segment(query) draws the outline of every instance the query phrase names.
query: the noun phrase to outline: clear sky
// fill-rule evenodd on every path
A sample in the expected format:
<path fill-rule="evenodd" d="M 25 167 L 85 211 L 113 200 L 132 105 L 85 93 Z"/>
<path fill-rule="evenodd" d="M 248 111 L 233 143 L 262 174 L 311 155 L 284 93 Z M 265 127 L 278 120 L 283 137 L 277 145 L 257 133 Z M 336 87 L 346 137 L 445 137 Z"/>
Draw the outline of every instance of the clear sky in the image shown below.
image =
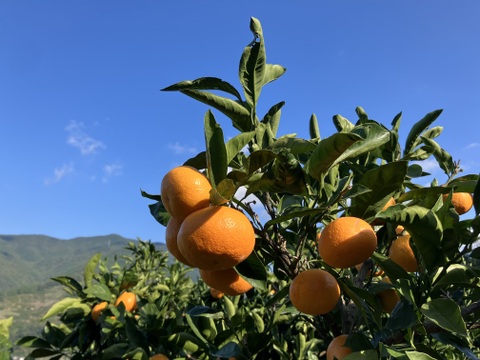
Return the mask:
<path fill-rule="evenodd" d="M 237 73 L 239 58 L 244 48 L 253 38 L 248 26 L 251 15 L 258 18 L 263 25 L 268 61 L 287 67 L 286 75 L 265 88 L 260 99 L 260 114 L 281 100 L 285 100 L 279 134 L 295 133 L 308 137 L 308 119 L 313 112 L 318 116 L 322 137 L 334 133 L 331 117 L 337 113 L 355 121 L 355 106 L 362 106 L 372 118 L 388 125 L 397 113 L 403 111 L 403 137 L 412 124 L 432 110 L 445 109 L 436 124 L 444 127 L 444 132 L 438 140 L 463 166 L 466 173 L 478 173 L 480 168 L 480 2 L 476 0 L 449 1 L 439 0 L 405 1 L 388 0 L 314 1 L 167 1 L 153 0 L 53 1 L 1 0 L 0 9 L 0 234 L 44 234 L 64 239 L 114 233 L 127 237 L 164 242 L 164 229 L 149 215 L 148 200 L 140 196 L 140 189 L 156 194 L 160 192 L 160 182 L 166 172 L 203 149 L 203 118 L 208 107 L 178 93 L 163 93 L 158 90 L 179 81 L 206 76 L 220 77 L 239 88 Z M 237 134 L 228 121 L 214 110 L 227 138 Z"/>

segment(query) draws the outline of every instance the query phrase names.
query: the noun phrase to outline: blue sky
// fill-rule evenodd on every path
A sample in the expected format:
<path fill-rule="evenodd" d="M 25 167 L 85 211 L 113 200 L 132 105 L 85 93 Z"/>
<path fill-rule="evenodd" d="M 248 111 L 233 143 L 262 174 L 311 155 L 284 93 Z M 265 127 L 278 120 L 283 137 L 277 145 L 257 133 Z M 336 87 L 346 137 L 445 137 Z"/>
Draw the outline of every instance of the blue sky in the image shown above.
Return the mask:
<path fill-rule="evenodd" d="M 161 179 L 167 171 L 203 149 L 203 117 L 208 107 L 178 93 L 161 93 L 160 89 L 179 81 L 206 76 L 217 76 L 239 87 L 237 76 L 238 62 L 243 49 L 253 38 L 248 26 L 251 15 L 260 20 L 264 31 L 268 62 L 281 64 L 288 69 L 284 76 L 264 89 L 260 101 L 260 114 L 281 100 L 285 100 L 279 134 L 295 133 L 308 137 L 308 119 L 313 112 L 318 116 L 322 137 L 334 133 L 331 117 L 337 113 L 355 120 L 355 106 L 362 106 L 372 118 L 388 125 L 397 113 L 403 111 L 402 136 L 418 120 L 433 109 L 445 109 L 435 124 L 445 127 L 439 141 L 463 166 L 466 173 L 479 173 L 480 129 L 480 2 L 472 0 L 457 2 L 439 0 L 405 1 L 245 1 L 228 4 L 224 1 L 29 1 L 1 0 L 0 8 L 0 234 L 44 234 L 64 239 L 114 233 L 127 237 L 164 242 L 164 230 L 148 213 L 149 200 L 140 197 L 140 189 L 159 194 Z M 228 138 L 237 134 L 228 122 L 214 111 Z"/>

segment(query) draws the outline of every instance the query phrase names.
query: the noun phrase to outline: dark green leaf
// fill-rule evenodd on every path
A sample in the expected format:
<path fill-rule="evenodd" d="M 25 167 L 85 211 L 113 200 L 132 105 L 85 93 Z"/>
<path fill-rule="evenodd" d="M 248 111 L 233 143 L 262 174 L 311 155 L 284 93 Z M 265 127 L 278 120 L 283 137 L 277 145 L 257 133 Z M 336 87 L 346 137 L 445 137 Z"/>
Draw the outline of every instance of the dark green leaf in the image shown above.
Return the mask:
<path fill-rule="evenodd" d="M 85 293 L 92 297 L 94 297 L 108 302 L 112 299 L 112 295 L 109 289 L 106 285 L 102 283 L 97 283 L 99 284 L 94 284 L 90 286 L 85 289 Z"/>
<path fill-rule="evenodd" d="M 413 145 L 416 140 L 424 130 L 428 128 L 435 120 L 441 114 L 442 110 L 436 110 L 429 113 L 412 127 L 407 137 L 405 144 L 404 152 L 404 156 L 410 153 L 413 149 Z"/>
<path fill-rule="evenodd" d="M 51 348 L 51 344 L 47 341 L 41 338 L 33 336 L 25 336 L 17 341 L 15 344 L 18 346 L 26 347 L 31 348 L 40 348 L 49 349 Z"/>
<path fill-rule="evenodd" d="M 250 23 L 250 28 L 254 36 L 254 40 L 245 48 L 240 61 L 239 72 L 239 76 L 245 95 L 247 101 L 253 109 L 255 107 L 264 84 L 264 80 L 266 69 L 266 57 L 264 45 L 262 29 L 259 21 L 252 17 Z"/>
<path fill-rule="evenodd" d="M 455 169 L 455 164 L 451 155 L 443 149 L 433 140 L 420 136 L 423 142 L 430 150 L 433 155 L 437 161 L 440 167 L 447 175 L 451 175 Z"/>
<path fill-rule="evenodd" d="M 286 72 L 286 68 L 280 65 L 274 64 L 265 64 L 265 71 L 263 81 L 263 85 L 265 85 L 277 79 L 281 76 Z"/>
<path fill-rule="evenodd" d="M 319 179 L 330 170 L 328 169 L 341 161 L 342 154 L 355 143 L 363 139 L 359 135 L 351 133 L 337 133 L 320 141 L 316 147 L 307 163 L 305 165 L 305 171 L 314 178 Z"/>
<path fill-rule="evenodd" d="M 216 121 L 211 111 L 207 111 L 204 122 L 204 126 L 207 158 L 207 174 L 211 184 L 214 187 L 222 181 L 226 177 L 228 166 L 227 153 L 224 141 L 223 131 L 220 126 Z"/>
<path fill-rule="evenodd" d="M 403 184 L 408 168 L 408 163 L 404 161 L 399 161 L 383 165 L 368 171 L 356 182 L 356 186 L 360 185 L 371 189 L 372 191 L 363 193 L 352 200 L 352 205 L 349 211 L 349 215 L 358 217 L 370 222 L 374 218 L 378 211 L 382 210 L 394 193 L 400 189 Z"/>
<path fill-rule="evenodd" d="M 461 314 L 461 311 L 459 307 L 453 300 L 446 298 L 431 299 L 429 302 L 423 305 L 420 310 L 423 315 L 440 327 L 464 339 L 468 337 L 466 326 Z"/>
<path fill-rule="evenodd" d="M 47 349 L 39 348 L 34 350 L 27 356 L 30 358 L 39 358 L 48 357 L 59 354 L 59 351 L 57 350 L 53 350 Z"/>
<path fill-rule="evenodd" d="M 227 163 L 230 164 L 232 160 L 236 157 L 253 138 L 255 135 L 255 130 L 250 132 L 243 132 L 234 137 L 227 141 L 226 146 L 227 159 Z"/>
<path fill-rule="evenodd" d="M 158 202 L 153 204 L 148 205 L 150 210 L 151 215 L 154 217 L 157 222 L 166 227 L 171 216 L 170 215 L 165 208 L 162 202 Z"/>
<path fill-rule="evenodd" d="M 181 90 L 182 93 L 217 109 L 230 118 L 234 127 L 241 131 L 250 131 L 252 124 L 250 112 L 244 105 L 231 99 L 225 98 L 205 91 L 193 90 Z"/>
<path fill-rule="evenodd" d="M 333 116 L 333 121 L 337 131 L 342 132 L 349 132 L 355 127 L 353 123 L 352 123 L 347 119 L 342 116 L 337 114 Z"/>
<path fill-rule="evenodd" d="M 65 276 L 62 276 L 53 278 L 51 279 L 63 285 L 72 290 L 73 290 L 74 293 L 80 297 L 84 297 L 83 290 L 83 289 L 80 283 L 74 279 L 70 277 Z"/>
<path fill-rule="evenodd" d="M 385 273 L 392 281 L 401 278 L 405 279 L 409 279 L 410 277 L 404 269 L 387 257 L 379 253 L 375 252 L 371 256 L 373 260 Z"/>
<path fill-rule="evenodd" d="M 319 139 L 321 138 L 319 129 L 318 122 L 317 118 L 315 114 L 312 114 L 310 118 L 309 125 L 309 131 L 311 139 Z"/>
<path fill-rule="evenodd" d="M 180 82 L 162 89 L 161 91 L 171 91 L 194 90 L 218 90 L 223 91 L 235 96 L 238 100 L 242 101 L 240 94 L 232 85 L 218 78 L 214 77 L 203 77 L 192 81 L 190 80 Z"/>
<path fill-rule="evenodd" d="M 241 350 L 238 344 L 234 342 L 230 341 L 232 342 L 229 342 L 223 346 L 217 351 L 210 354 L 212 356 L 216 358 L 226 358 L 237 357 L 241 356 Z"/>
<path fill-rule="evenodd" d="M 480 214 L 480 179 L 479 179 L 474 189 L 473 196 L 474 207 L 476 216 L 479 216 Z"/>
<path fill-rule="evenodd" d="M 424 262 L 427 270 L 432 270 L 437 267 L 442 265 L 446 260 L 441 248 L 441 243 L 443 236 L 443 228 L 441 223 L 435 213 L 428 209 L 423 207 L 414 205 L 407 207 L 400 205 L 394 205 L 377 215 L 378 219 L 383 219 L 396 224 L 402 225 L 407 230 L 414 242 L 417 250 Z"/>
<path fill-rule="evenodd" d="M 263 290 L 267 290 L 267 283 L 266 285 L 267 277 L 267 273 L 264 264 L 260 260 L 254 250 L 249 257 L 235 267 L 236 271 L 252 285 L 256 288 Z"/>

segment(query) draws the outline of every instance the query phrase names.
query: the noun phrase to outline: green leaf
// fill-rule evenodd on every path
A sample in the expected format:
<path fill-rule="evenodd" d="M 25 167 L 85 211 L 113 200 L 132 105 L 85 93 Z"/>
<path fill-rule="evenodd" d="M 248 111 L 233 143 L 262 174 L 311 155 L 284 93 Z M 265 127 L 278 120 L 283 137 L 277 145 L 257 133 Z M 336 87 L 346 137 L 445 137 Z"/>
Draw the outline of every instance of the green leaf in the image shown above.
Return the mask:
<path fill-rule="evenodd" d="M 267 126 L 270 130 L 272 138 L 272 142 L 273 141 L 273 137 L 275 137 L 277 132 L 281 115 L 281 108 L 285 105 L 285 101 L 281 101 L 270 108 L 266 115 L 264 117 L 262 121 L 262 123 L 266 124 Z"/>
<path fill-rule="evenodd" d="M 94 284 L 85 289 L 85 293 L 91 297 L 93 297 L 109 302 L 112 298 L 112 293 L 111 293 L 109 288 L 104 284 L 102 283 L 98 283 L 100 284 Z"/>
<path fill-rule="evenodd" d="M 408 162 L 404 161 L 399 161 L 383 165 L 368 171 L 356 182 L 356 186 L 365 186 L 373 191 L 361 193 L 352 200 L 352 205 L 349 211 L 349 215 L 358 217 L 366 220 L 367 222 L 373 220 L 378 211 L 382 210 L 383 207 L 392 196 L 403 184 L 408 168 Z"/>
<path fill-rule="evenodd" d="M 439 298 L 437 299 L 432 299 L 429 303 L 423 304 L 420 310 L 424 316 L 440 327 L 464 339 L 468 338 L 468 335 L 465 323 L 462 317 L 460 308 L 453 300 L 446 298 Z"/>
<path fill-rule="evenodd" d="M 310 118 L 309 125 L 309 131 L 311 139 L 319 139 L 321 138 L 318 124 L 318 120 L 315 114 L 312 114 Z"/>
<path fill-rule="evenodd" d="M 241 349 L 238 344 L 232 341 L 231 341 L 221 347 L 218 351 L 210 353 L 210 355 L 216 358 L 226 358 L 237 357 L 241 356 Z"/>
<path fill-rule="evenodd" d="M 211 184 L 214 188 L 226 177 L 228 166 L 227 153 L 224 141 L 223 131 L 215 119 L 212 112 L 208 110 L 205 116 L 204 125 L 207 160 L 207 174 Z"/>
<path fill-rule="evenodd" d="M 90 259 L 85 266 L 84 271 L 84 281 L 85 287 L 87 287 L 91 286 L 95 271 L 100 260 L 102 255 L 100 253 L 96 253 L 98 254 L 93 255 Z"/>
<path fill-rule="evenodd" d="M 255 131 L 251 131 L 249 132 L 243 132 L 234 137 L 227 141 L 225 145 L 226 149 L 227 164 L 230 164 L 231 162 L 255 136 Z"/>
<path fill-rule="evenodd" d="M 473 196 L 474 207 L 475 211 L 475 215 L 478 216 L 480 215 L 480 178 L 479 178 L 474 189 Z"/>
<path fill-rule="evenodd" d="M 288 148 L 292 154 L 297 155 L 311 152 L 315 150 L 316 145 L 313 141 L 297 138 L 289 135 L 285 135 L 277 139 L 269 148 L 271 150 L 275 152 L 280 152 L 283 148 Z"/>
<path fill-rule="evenodd" d="M 417 205 L 406 207 L 403 205 L 399 204 L 390 207 L 384 211 L 377 214 L 377 218 L 386 220 L 395 224 L 402 225 L 407 230 L 414 242 L 417 250 L 425 264 L 426 270 L 430 271 L 439 266 L 443 265 L 445 261 L 445 257 L 442 251 L 441 244 L 443 236 L 443 228 L 441 223 L 435 213 L 428 209 Z"/>
<path fill-rule="evenodd" d="M 333 116 L 333 122 L 338 132 L 350 132 L 355 126 L 354 124 L 349 121 L 349 120 L 338 114 Z"/>
<path fill-rule="evenodd" d="M 196 90 L 181 90 L 182 93 L 217 109 L 230 118 L 234 127 L 240 131 L 250 131 L 252 126 L 250 112 L 243 104 L 228 98 L 222 97 L 209 92 Z"/>
<path fill-rule="evenodd" d="M 47 349 L 40 348 L 33 350 L 28 356 L 28 358 L 39 358 L 48 357 L 59 354 L 59 351 L 57 350 L 53 350 Z"/>
<path fill-rule="evenodd" d="M 5 336 L 3 337 L 9 338 L 9 329 L 13 323 L 13 318 L 11 315 L 11 317 L 4 319 L 0 320 L 0 336 Z"/>
<path fill-rule="evenodd" d="M 265 64 L 265 70 L 263 80 L 263 85 L 265 85 L 277 79 L 281 76 L 286 72 L 286 68 L 280 65 L 274 64 Z"/>
<path fill-rule="evenodd" d="M 254 35 L 254 39 L 244 50 L 240 61 L 239 72 L 239 76 L 245 95 L 247 102 L 254 110 L 255 108 L 264 83 L 264 79 L 266 71 L 266 57 L 264 45 L 262 29 L 260 23 L 257 19 L 252 17 L 250 23 L 250 29 Z"/>
<path fill-rule="evenodd" d="M 249 257 L 235 267 L 235 270 L 246 280 L 254 287 L 263 290 L 267 290 L 267 283 L 266 285 L 267 278 L 267 273 L 264 264 L 260 260 L 254 250 Z"/>
<path fill-rule="evenodd" d="M 305 171 L 314 178 L 319 179 L 333 166 L 339 162 L 344 152 L 355 143 L 363 139 L 359 135 L 351 133 L 337 133 L 320 141 L 314 150 L 311 156 L 305 165 Z"/>
<path fill-rule="evenodd" d="M 194 90 L 218 90 L 226 92 L 236 97 L 240 101 L 242 101 L 240 94 L 232 85 L 218 78 L 214 77 L 204 77 L 191 81 L 192 80 L 183 81 L 167 87 L 160 91 L 171 91 Z"/>
<path fill-rule="evenodd" d="M 73 290 L 74 293 L 80 297 L 84 297 L 83 289 L 80 283 L 74 279 L 70 277 L 65 276 L 62 276 L 58 277 L 52 278 L 52 280 L 57 282 L 72 290 Z"/>
<path fill-rule="evenodd" d="M 235 186 L 234 181 L 228 178 L 224 178 L 216 187 L 210 191 L 210 201 L 212 205 L 221 205 L 229 202 L 232 198 L 236 190 Z"/>
<path fill-rule="evenodd" d="M 409 279 L 410 277 L 404 269 L 387 257 L 377 252 L 374 252 L 371 257 L 376 264 L 383 270 L 384 270 L 386 275 L 393 281 L 397 279 Z"/>
<path fill-rule="evenodd" d="M 455 164 L 451 155 L 443 149 L 433 140 L 420 136 L 423 142 L 429 149 L 429 150 L 433 155 L 437 161 L 441 169 L 448 175 L 452 174 L 455 169 Z"/>
<path fill-rule="evenodd" d="M 19 346 L 31 348 L 44 348 L 49 349 L 51 348 L 51 344 L 47 341 L 44 339 L 34 336 L 26 336 L 19 339 L 16 343 L 16 345 Z"/>
<path fill-rule="evenodd" d="M 413 145 L 422 132 L 430 126 L 442 112 L 442 110 L 436 110 L 429 113 L 412 127 L 407 137 L 405 144 L 404 152 L 404 156 L 410 153 L 413 149 Z"/>
<path fill-rule="evenodd" d="M 381 126 L 373 122 L 369 122 L 355 127 L 350 132 L 359 135 L 362 139 L 361 141 L 357 142 L 347 149 L 339 158 L 338 162 L 343 161 L 350 158 L 354 158 L 370 151 L 376 150 L 386 143 L 390 141 L 390 132 Z"/>
<path fill-rule="evenodd" d="M 100 359 L 104 360 L 117 359 L 121 359 L 123 356 L 127 351 L 129 347 L 130 346 L 126 343 L 116 343 L 102 350 L 100 355 Z"/>
<path fill-rule="evenodd" d="M 52 305 L 45 315 L 43 316 L 41 320 L 43 321 L 59 313 L 63 313 L 64 312 L 68 309 L 77 305 L 81 303 L 81 299 L 79 298 L 71 298 L 67 297 L 59 301 Z"/>
<path fill-rule="evenodd" d="M 411 360 L 434 360 L 436 359 L 427 354 L 422 352 L 416 351 L 406 351 L 405 353 L 408 359 Z"/>

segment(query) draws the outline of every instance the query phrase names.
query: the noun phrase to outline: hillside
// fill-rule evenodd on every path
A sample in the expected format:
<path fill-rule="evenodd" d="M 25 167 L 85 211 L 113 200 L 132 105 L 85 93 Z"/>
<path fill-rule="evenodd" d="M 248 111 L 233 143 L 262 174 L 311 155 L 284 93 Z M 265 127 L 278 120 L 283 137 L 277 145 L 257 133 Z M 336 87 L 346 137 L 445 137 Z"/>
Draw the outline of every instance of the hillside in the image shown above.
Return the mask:
<path fill-rule="evenodd" d="M 86 263 L 94 254 L 99 253 L 113 261 L 116 255 L 118 258 L 127 253 L 125 247 L 129 242 L 134 240 L 124 238 L 118 235 L 113 234 L 104 236 L 86 237 L 80 237 L 69 240 L 61 240 L 43 235 L 0 235 L 0 287 L 1 291 L 0 300 L 2 296 L 21 293 L 34 293 L 38 290 L 55 285 L 49 278 L 61 275 L 76 277 L 81 276 Z M 165 245 L 156 244 L 161 247 Z"/>

